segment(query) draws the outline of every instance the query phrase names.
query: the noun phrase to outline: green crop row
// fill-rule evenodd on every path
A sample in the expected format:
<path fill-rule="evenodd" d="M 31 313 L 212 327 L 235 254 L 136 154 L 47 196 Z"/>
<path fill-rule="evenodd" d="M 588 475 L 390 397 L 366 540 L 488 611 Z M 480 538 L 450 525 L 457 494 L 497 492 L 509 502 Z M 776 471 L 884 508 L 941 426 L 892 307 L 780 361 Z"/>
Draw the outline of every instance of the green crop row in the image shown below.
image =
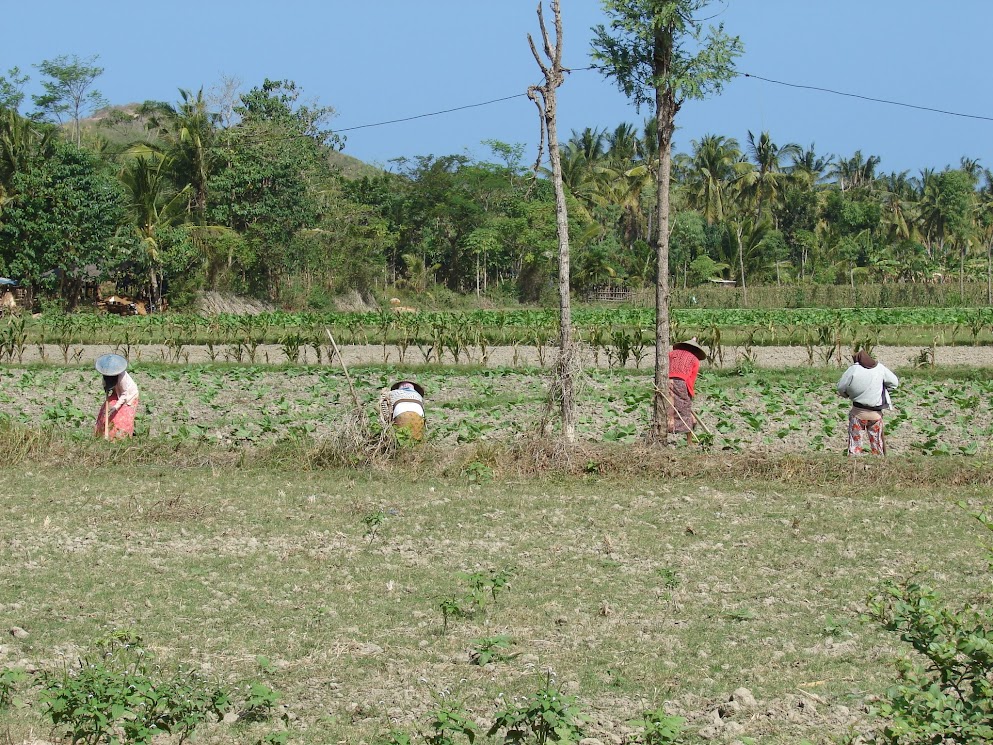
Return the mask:
<path fill-rule="evenodd" d="M 123 347 L 146 345 L 244 345 L 244 359 L 251 359 L 253 348 L 266 343 L 298 348 L 327 343 L 326 328 L 340 344 L 377 344 L 421 347 L 426 361 L 432 358 L 430 350 L 446 349 L 456 359 L 464 348 L 502 345 L 548 346 L 556 342 L 559 316 L 554 310 L 479 310 L 464 312 L 427 311 L 398 313 L 391 310 L 375 312 L 290 313 L 278 311 L 253 315 L 164 314 L 140 317 L 125 317 L 87 313 L 7 319 L 0 327 L 0 359 L 15 357 L 31 344 L 63 346 L 67 358 L 73 345 L 100 344 Z M 888 309 L 680 309 L 672 312 L 671 331 L 675 338 L 694 336 L 710 340 L 711 345 L 821 345 L 861 341 L 864 336 L 873 343 L 920 345 L 963 342 L 982 343 L 993 340 L 993 308 L 923 308 Z M 603 347 L 617 334 L 630 334 L 633 346 L 651 342 L 654 337 L 654 310 L 639 308 L 579 308 L 572 314 L 579 337 L 594 347 Z"/>

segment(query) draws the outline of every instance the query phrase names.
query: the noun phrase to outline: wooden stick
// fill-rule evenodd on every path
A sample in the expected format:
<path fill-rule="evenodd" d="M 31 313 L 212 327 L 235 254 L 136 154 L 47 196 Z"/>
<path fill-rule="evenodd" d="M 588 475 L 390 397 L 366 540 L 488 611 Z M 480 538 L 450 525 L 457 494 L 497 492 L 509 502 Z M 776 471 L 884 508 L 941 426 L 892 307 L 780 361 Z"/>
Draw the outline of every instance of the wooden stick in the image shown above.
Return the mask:
<path fill-rule="evenodd" d="M 695 441 L 699 442 L 699 440 L 692 428 L 684 419 L 672 401 L 658 386 L 654 386 L 656 392 L 663 398 L 687 429 L 688 433 Z"/>
<path fill-rule="evenodd" d="M 331 342 L 333 348 L 339 360 L 348 384 L 359 421 L 364 422 L 362 414 L 362 409 L 350 377 L 345 363 L 338 347 L 329 329 L 325 326 L 325 331 Z"/>
<path fill-rule="evenodd" d="M 107 392 L 104 407 L 105 423 L 104 430 L 104 439 L 109 441 L 109 433 L 110 399 L 113 393 L 113 387 Z"/>
<path fill-rule="evenodd" d="M 695 419 L 709 436 L 713 437 L 713 433 L 696 413 L 697 412 L 693 411 L 693 416 Z"/>

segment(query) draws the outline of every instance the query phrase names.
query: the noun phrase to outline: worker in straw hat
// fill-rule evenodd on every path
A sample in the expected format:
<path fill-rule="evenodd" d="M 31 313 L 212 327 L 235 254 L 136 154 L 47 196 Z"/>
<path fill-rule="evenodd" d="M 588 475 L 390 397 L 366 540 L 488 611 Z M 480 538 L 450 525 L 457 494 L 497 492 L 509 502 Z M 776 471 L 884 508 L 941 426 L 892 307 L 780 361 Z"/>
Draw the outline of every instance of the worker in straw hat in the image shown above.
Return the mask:
<path fill-rule="evenodd" d="M 701 361 L 707 358 L 707 355 L 694 336 L 692 339 L 674 344 L 669 354 L 669 390 L 667 426 L 668 432 L 678 434 L 685 433 L 688 444 L 694 440 L 695 417 L 692 408 L 692 400 L 695 394 L 694 389 Z"/>
<path fill-rule="evenodd" d="M 415 381 L 402 380 L 393 384 L 389 391 L 384 391 L 380 401 L 380 408 L 381 420 L 384 425 L 391 424 L 394 428 L 405 430 L 412 439 L 419 441 L 423 439 L 425 426 L 424 403 L 425 389 Z"/>
<path fill-rule="evenodd" d="M 99 357 L 96 361 L 95 368 L 102 374 L 105 399 L 98 413 L 95 435 L 107 440 L 132 436 L 134 432 L 135 416 L 139 401 L 139 390 L 133 379 L 126 371 L 128 363 L 123 356 L 115 354 L 107 354 Z"/>

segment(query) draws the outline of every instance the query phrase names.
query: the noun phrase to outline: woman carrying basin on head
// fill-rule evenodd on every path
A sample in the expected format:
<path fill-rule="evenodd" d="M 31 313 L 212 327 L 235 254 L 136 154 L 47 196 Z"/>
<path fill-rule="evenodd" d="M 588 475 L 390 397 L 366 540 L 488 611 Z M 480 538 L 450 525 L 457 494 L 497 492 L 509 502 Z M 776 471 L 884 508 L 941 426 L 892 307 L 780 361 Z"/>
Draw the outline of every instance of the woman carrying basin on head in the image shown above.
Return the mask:
<path fill-rule="evenodd" d="M 105 400 L 98 413 L 95 431 L 95 436 L 110 440 L 125 437 L 134 435 L 135 417 L 139 400 L 139 390 L 133 379 L 126 371 L 128 362 L 124 357 L 116 354 L 106 354 L 96 360 L 96 370 L 102 374 Z"/>

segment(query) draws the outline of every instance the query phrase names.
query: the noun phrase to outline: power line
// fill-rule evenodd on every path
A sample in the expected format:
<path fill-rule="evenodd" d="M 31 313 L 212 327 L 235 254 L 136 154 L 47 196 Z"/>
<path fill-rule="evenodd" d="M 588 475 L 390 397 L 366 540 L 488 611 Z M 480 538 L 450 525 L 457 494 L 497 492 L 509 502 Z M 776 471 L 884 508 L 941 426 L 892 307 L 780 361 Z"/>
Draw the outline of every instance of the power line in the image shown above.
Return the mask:
<path fill-rule="evenodd" d="M 433 112 L 426 113 L 397 119 L 360 125 L 344 128 L 337 128 L 332 131 L 337 133 L 369 128 L 410 121 L 422 118 L 430 117 L 493 104 L 517 98 L 526 97 L 526 92 L 512 95 L 486 101 Z M 565 72 L 586 71 L 596 69 L 592 66 L 578 68 L 566 68 Z"/>
<path fill-rule="evenodd" d="M 344 132 L 410 121 L 422 118 L 430 117 L 488 105 L 526 96 L 525 92 L 504 97 L 434 112 L 426 113 L 403 118 L 354 126 L 345 128 L 333 129 L 334 132 Z"/>
<path fill-rule="evenodd" d="M 989 121 L 993 121 L 993 117 L 963 113 L 884 99 L 830 89 L 822 87 L 792 83 L 768 78 L 748 73 L 742 73 L 743 77 L 752 78 L 779 85 L 795 88 L 810 90 L 875 102 L 953 116 Z"/>

